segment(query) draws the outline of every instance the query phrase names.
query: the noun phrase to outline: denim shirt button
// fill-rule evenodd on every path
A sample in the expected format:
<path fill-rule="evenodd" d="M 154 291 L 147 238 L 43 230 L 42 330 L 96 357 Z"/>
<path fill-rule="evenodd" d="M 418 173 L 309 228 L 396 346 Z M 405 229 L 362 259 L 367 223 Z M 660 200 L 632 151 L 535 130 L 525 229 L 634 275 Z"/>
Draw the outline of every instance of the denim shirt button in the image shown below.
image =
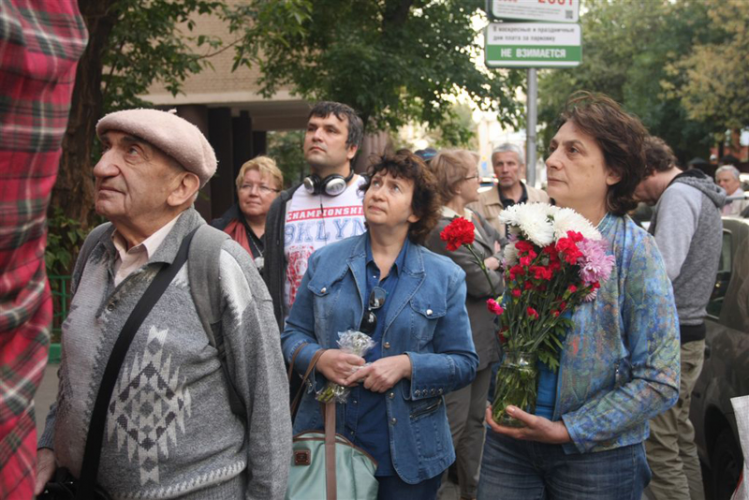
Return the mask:
<path fill-rule="evenodd" d="M 441 395 L 443 392 L 444 391 L 440 388 L 438 391 L 438 395 L 439 394 Z"/>
<path fill-rule="evenodd" d="M 435 393 L 435 389 L 431 389 L 431 394 L 434 395 Z"/>
<path fill-rule="evenodd" d="M 390 344 L 389 342 L 385 342 L 383 345 L 384 348 L 386 349 L 390 349 Z"/>
<path fill-rule="evenodd" d="M 414 394 L 417 398 L 420 394 L 420 391 L 418 390 L 417 389 L 414 393 Z"/>
<path fill-rule="evenodd" d="M 354 399 L 352 402 L 354 403 L 352 404 L 356 404 L 354 405 L 358 404 L 358 400 Z"/>
<path fill-rule="evenodd" d="M 397 423 L 397 419 L 396 418 L 392 418 L 391 420 L 391 424 L 395 425 Z"/>
<path fill-rule="evenodd" d="M 392 392 L 391 391 L 388 395 L 388 396 L 390 399 L 394 399 L 394 393 Z"/>
<path fill-rule="evenodd" d="M 434 313 L 433 312 L 431 309 L 427 309 L 426 311 L 426 315 L 429 316 L 430 316 Z"/>
<path fill-rule="evenodd" d="M 327 290 L 326 287 L 324 287 L 321 289 L 321 293 L 324 294 L 325 294 Z"/>

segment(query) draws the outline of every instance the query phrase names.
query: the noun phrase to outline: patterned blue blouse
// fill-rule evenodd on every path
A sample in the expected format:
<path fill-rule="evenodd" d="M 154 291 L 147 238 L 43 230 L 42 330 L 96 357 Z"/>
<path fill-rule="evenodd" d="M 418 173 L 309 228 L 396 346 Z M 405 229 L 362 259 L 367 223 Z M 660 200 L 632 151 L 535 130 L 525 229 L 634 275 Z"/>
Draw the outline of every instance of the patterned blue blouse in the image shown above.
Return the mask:
<path fill-rule="evenodd" d="M 609 279 L 602 286 L 595 301 L 579 306 L 573 315 L 574 327 L 565 340 L 561 358 L 553 420 L 563 420 L 573 441 L 564 446 L 567 453 L 602 451 L 642 442 L 649 436 L 648 420 L 671 407 L 678 398 L 680 369 L 679 330 L 672 288 L 654 238 L 628 218 L 608 214 L 598 226 L 617 261 Z"/>

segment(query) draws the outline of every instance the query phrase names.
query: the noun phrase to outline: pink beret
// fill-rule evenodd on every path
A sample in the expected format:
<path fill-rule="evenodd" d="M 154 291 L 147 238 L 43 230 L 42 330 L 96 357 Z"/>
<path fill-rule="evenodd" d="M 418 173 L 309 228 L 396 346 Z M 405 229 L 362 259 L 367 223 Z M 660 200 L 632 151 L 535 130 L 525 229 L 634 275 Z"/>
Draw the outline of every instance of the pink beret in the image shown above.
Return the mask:
<path fill-rule="evenodd" d="M 118 131 L 141 139 L 156 147 L 175 160 L 188 171 L 194 173 L 199 177 L 201 189 L 215 173 L 217 168 L 217 160 L 213 149 L 203 134 L 196 126 L 172 112 L 168 112 L 151 109 L 133 109 L 114 112 L 106 115 L 97 123 L 96 131 L 99 138 L 108 131 Z"/>

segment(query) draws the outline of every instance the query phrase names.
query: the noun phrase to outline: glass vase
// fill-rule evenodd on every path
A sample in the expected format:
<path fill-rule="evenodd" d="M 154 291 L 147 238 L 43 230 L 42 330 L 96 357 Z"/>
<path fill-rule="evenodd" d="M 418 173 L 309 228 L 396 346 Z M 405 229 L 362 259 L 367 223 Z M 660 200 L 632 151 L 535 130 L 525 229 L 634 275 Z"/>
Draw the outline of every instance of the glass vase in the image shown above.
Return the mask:
<path fill-rule="evenodd" d="M 496 379 L 494 399 L 492 409 L 493 421 L 502 426 L 519 428 L 526 426 L 522 422 L 506 413 L 507 406 L 512 405 L 529 413 L 534 413 L 537 396 L 538 372 L 536 354 L 512 351 L 505 351 Z"/>

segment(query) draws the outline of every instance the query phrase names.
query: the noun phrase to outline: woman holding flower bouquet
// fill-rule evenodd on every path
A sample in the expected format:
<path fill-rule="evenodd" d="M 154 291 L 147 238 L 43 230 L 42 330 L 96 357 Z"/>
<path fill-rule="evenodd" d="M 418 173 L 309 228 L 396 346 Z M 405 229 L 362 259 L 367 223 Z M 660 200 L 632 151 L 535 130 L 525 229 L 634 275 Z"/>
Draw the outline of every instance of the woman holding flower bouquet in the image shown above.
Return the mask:
<path fill-rule="evenodd" d="M 331 383 L 351 389 L 336 410 L 337 431 L 373 456 L 378 463 L 379 499 L 434 499 L 444 470 L 455 460 L 443 395 L 468 385 L 475 376 L 478 358 L 474 350 L 466 308 L 465 273 L 448 259 L 434 254 L 421 246 L 440 216 L 435 181 L 422 160 L 406 150 L 383 156 L 369 167 L 363 206 L 368 232 L 319 249 L 312 256 L 282 336 L 283 353 L 289 363 L 296 352 L 294 367 L 301 374 L 307 370 L 316 352 L 324 350 L 315 367 L 312 390 L 304 394 L 294 425 L 294 431 L 324 428 L 319 399 L 341 393 Z M 339 350 L 339 341 L 356 334 L 338 334 L 356 329 L 372 338 L 376 345 L 362 356 Z"/>
<path fill-rule="evenodd" d="M 487 411 L 488 431 L 484 449 L 478 499 L 639 499 L 651 476 L 642 446 L 649 433 L 648 420 L 673 405 L 679 394 L 679 345 L 674 299 L 664 265 L 653 239 L 624 214 L 634 206 L 632 195 L 645 170 L 643 142 L 647 133 L 641 123 L 607 97 L 580 93 L 572 95 L 561 118 L 561 125 L 550 144 L 550 154 L 547 160 L 548 193 L 559 207 L 540 205 L 502 213 L 516 238 L 505 251 L 507 287 L 500 318 L 507 346 L 520 343 L 519 333 L 543 324 L 554 325 L 559 348 L 553 342 L 534 345 L 554 369 L 543 370 L 536 389 L 535 415 L 497 400 Z M 555 276 L 570 263 L 580 268 L 568 277 L 584 281 L 552 292 Z M 539 297 L 546 301 L 533 308 L 528 304 Z M 566 301 L 575 299 L 578 305 L 573 308 Z M 503 390 L 499 376 L 497 394 Z"/>
<path fill-rule="evenodd" d="M 470 320 L 473 339 L 479 359 L 479 364 L 476 378 L 469 386 L 451 393 L 445 397 L 453 441 L 456 451 L 456 467 L 461 498 L 472 499 L 476 497 L 482 445 L 484 440 L 484 417 L 493 364 L 499 360 L 499 348 L 496 336 L 495 315 L 487 310 L 486 300 L 496 298 L 503 290 L 503 280 L 499 268 L 500 234 L 479 215 L 466 208 L 467 204 L 477 201 L 479 196 L 478 156 L 466 150 L 440 151 L 431 161 L 429 166 L 437 178 L 438 191 L 443 203 L 440 221 L 428 238 L 426 246 L 434 252 L 448 257 L 465 271 L 467 291 L 466 306 Z"/>

